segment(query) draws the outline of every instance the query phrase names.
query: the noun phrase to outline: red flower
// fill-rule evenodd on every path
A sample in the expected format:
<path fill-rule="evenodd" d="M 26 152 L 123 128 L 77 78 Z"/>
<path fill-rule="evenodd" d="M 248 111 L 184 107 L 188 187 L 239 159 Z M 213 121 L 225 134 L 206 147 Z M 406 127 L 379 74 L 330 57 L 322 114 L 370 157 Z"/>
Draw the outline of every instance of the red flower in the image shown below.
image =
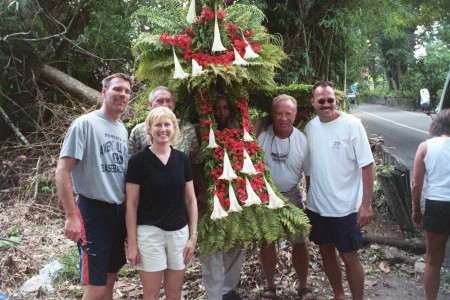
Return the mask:
<path fill-rule="evenodd" d="M 254 131 L 253 128 L 248 119 L 244 118 L 243 122 L 243 126 L 246 130 L 246 131 L 250 133 Z"/>
<path fill-rule="evenodd" d="M 245 200 L 248 198 L 246 190 L 246 183 L 244 178 L 238 177 L 236 183 L 236 190 L 238 198 L 242 204 L 244 201 Z"/>
<path fill-rule="evenodd" d="M 168 35 L 168 32 L 163 32 L 165 33 L 161 36 L 160 37 L 160 41 L 167 44 L 174 45 L 175 45 L 175 40 Z"/>
<path fill-rule="evenodd" d="M 269 200 L 269 196 L 267 192 L 266 191 L 262 191 L 259 195 L 260 198 L 262 202 L 268 202 Z"/>
<path fill-rule="evenodd" d="M 223 172 L 223 168 L 221 167 L 217 167 L 210 171 L 210 175 L 216 180 L 221 176 Z"/>
<path fill-rule="evenodd" d="M 224 151 L 221 147 L 217 147 L 215 148 L 214 149 L 214 158 L 218 159 L 218 160 L 222 161 L 224 157 Z"/>
<path fill-rule="evenodd" d="M 195 35 L 193 31 L 190 27 L 186 27 L 185 30 L 186 34 L 188 34 L 190 36 L 194 36 Z"/>
<path fill-rule="evenodd" d="M 206 20 L 210 21 L 214 20 L 214 13 L 211 9 L 207 7 L 203 7 L 202 11 L 202 15 Z"/>
<path fill-rule="evenodd" d="M 220 9 L 219 8 L 217 15 L 218 19 L 223 19 L 224 17 L 224 11 Z"/>
<path fill-rule="evenodd" d="M 213 121 L 205 119 L 201 119 L 200 121 L 201 125 L 201 127 L 206 128 L 204 127 L 209 127 L 212 123 L 213 125 Z"/>
<path fill-rule="evenodd" d="M 228 23 L 225 24 L 226 29 L 230 32 L 237 31 L 238 29 L 238 27 L 233 25 L 234 24 Z"/>
<path fill-rule="evenodd" d="M 258 176 L 254 176 L 250 182 L 250 183 L 252 187 L 255 191 L 264 187 L 264 183 L 263 179 L 261 175 L 256 175 Z"/>
<path fill-rule="evenodd" d="M 245 53 L 245 48 L 247 47 L 247 43 L 243 40 L 235 40 L 234 42 L 234 46 L 241 56 Z M 242 55 L 241 53 L 242 51 Z"/>
<path fill-rule="evenodd" d="M 258 52 L 262 49 L 261 48 L 260 44 L 252 44 L 251 47 L 254 52 Z"/>
<path fill-rule="evenodd" d="M 247 30 L 244 32 L 244 36 L 247 37 L 253 35 L 253 31 L 251 30 Z"/>
<path fill-rule="evenodd" d="M 263 173 L 265 169 L 265 166 L 262 160 L 260 159 L 257 164 L 254 164 L 255 170 L 258 172 Z"/>
<path fill-rule="evenodd" d="M 247 146 L 245 147 L 247 152 L 248 152 L 248 154 L 252 156 L 253 154 L 257 152 L 259 148 L 258 144 L 257 144 L 254 142 L 247 142 Z"/>

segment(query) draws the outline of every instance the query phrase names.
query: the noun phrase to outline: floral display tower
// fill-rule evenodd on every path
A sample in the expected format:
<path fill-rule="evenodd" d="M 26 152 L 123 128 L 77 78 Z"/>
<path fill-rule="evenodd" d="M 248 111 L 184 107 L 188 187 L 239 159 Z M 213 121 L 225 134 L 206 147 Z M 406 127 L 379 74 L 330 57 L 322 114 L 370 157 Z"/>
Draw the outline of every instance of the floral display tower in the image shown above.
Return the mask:
<path fill-rule="evenodd" d="M 249 117 L 248 102 L 250 94 L 263 93 L 274 88 L 274 70 L 286 56 L 281 48 L 280 36 L 270 35 L 262 24 L 266 16 L 255 6 L 238 4 L 226 6 L 226 1 L 200 1 L 192 0 L 188 8 L 179 7 L 178 15 L 168 20 L 161 16 L 161 20 L 152 20 L 157 26 L 142 34 L 135 42 L 134 51 L 140 58 L 137 78 L 154 82 L 162 82 L 170 87 L 183 106 L 193 104 L 200 117 L 201 146 L 205 161 L 205 176 L 208 186 L 209 205 L 199 224 L 199 245 L 202 256 L 220 250 L 229 251 L 238 246 L 246 247 L 253 243 L 276 241 L 286 236 L 307 235 L 311 227 L 304 212 L 291 204 L 281 195 L 273 183 L 269 170 L 264 161 L 264 153 L 258 144 Z M 234 121 L 239 126 L 218 131 L 214 117 L 213 108 L 219 93 L 225 94 L 232 108 Z"/>

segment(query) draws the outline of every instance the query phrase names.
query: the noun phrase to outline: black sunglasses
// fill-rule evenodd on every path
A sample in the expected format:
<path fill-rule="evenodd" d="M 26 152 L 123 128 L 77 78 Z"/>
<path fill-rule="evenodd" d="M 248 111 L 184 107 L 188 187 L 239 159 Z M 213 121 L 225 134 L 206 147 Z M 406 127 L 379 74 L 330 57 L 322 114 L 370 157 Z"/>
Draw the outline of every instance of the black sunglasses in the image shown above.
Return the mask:
<path fill-rule="evenodd" d="M 322 99 L 317 100 L 318 103 L 322 105 L 326 103 L 325 102 L 329 103 L 330 104 L 334 103 L 335 99 L 334 98 L 330 98 L 326 99 L 326 100 L 322 98 Z"/>

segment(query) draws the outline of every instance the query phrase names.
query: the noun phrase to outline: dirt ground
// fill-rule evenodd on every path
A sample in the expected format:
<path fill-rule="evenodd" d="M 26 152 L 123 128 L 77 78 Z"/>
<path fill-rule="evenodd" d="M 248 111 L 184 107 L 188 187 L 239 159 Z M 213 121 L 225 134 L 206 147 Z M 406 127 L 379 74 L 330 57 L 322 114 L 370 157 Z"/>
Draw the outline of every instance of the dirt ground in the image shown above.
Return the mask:
<path fill-rule="evenodd" d="M 63 221 L 59 211 L 47 206 L 24 201 L 19 201 L 13 204 L 0 203 L 0 230 L 2 240 L 14 228 L 19 228 L 22 239 L 18 244 L 0 251 L 0 295 L 6 295 L 8 299 L 78 299 L 83 290 L 79 285 L 66 282 L 56 287 L 51 293 L 43 288 L 38 291 L 27 293 L 20 290 L 23 283 L 37 273 L 48 262 L 57 258 L 73 245 L 62 235 Z M 367 245 L 360 253 L 365 273 L 365 299 L 424 299 L 422 272 L 415 270 L 415 264 L 422 262 L 424 256 L 407 253 L 392 247 L 377 245 Z M 241 275 L 241 282 L 237 292 L 245 299 L 258 299 L 263 286 L 263 276 L 257 258 L 257 248 L 247 251 L 245 263 Z M 296 294 L 296 275 L 290 265 L 290 245 L 281 246 L 276 279 L 280 299 L 299 299 Z M 323 271 L 317 246 L 311 244 L 309 281 L 318 299 L 332 299 L 331 289 Z M 137 275 L 126 266 L 116 285 L 114 299 L 142 299 L 142 290 Z M 183 299 L 204 299 L 204 290 L 201 280 L 200 265 L 197 259 L 187 271 L 183 292 Z M 365 229 L 365 234 L 376 234 L 401 238 L 401 232 L 394 222 L 378 215 L 372 224 Z M 438 299 L 450 299 L 450 290 L 442 291 Z M 351 297 L 348 287 L 345 283 L 347 298 Z"/>

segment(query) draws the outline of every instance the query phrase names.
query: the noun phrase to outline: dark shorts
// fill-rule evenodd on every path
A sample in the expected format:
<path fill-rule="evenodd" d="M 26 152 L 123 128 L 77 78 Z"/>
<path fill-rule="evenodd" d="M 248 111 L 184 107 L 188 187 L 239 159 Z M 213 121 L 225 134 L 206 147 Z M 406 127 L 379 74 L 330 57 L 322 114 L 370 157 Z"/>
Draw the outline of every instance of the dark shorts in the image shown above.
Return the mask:
<path fill-rule="evenodd" d="M 423 223 L 423 228 L 427 231 L 438 233 L 450 234 L 450 202 L 430 200 L 426 199 L 425 204 L 425 209 Z"/>
<path fill-rule="evenodd" d="M 343 217 L 324 217 L 314 212 L 307 209 L 306 212 L 309 218 L 312 227 L 309 239 L 318 245 L 333 243 L 340 252 L 347 253 L 356 251 L 362 248 L 362 236 L 360 228 L 357 225 L 357 212 Z"/>
<path fill-rule="evenodd" d="M 79 194 L 77 205 L 82 219 L 82 238 L 78 244 L 80 256 L 81 283 L 85 285 L 105 286 L 107 282 L 107 273 L 116 273 L 126 262 L 124 243 L 126 237 L 125 214 L 125 209 L 124 205 L 120 205 L 110 204 L 105 202 L 87 198 Z"/>

